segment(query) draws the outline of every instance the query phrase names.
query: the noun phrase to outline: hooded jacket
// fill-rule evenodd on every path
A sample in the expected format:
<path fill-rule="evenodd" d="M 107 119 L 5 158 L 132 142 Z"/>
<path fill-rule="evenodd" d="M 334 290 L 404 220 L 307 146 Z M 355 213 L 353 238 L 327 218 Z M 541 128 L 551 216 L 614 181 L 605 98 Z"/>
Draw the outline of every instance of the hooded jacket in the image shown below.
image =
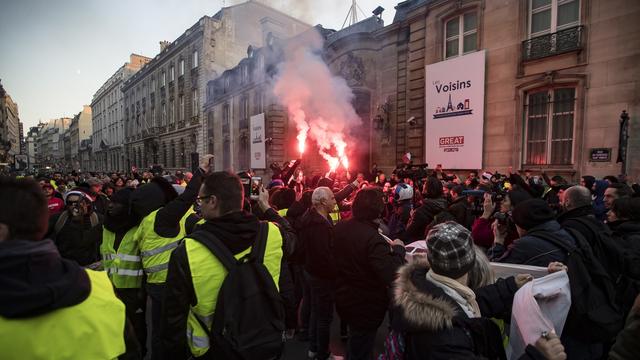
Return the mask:
<path fill-rule="evenodd" d="M 197 299 L 193 285 L 186 248 L 183 241 L 173 252 L 170 259 L 166 282 L 166 286 L 160 335 L 164 346 L 164 356 L 168 359 L 187 359 L 190 353 L 187 345 L 186 330 L 189 307 L 196 305 Z M 235 255 L 247 249 L 253 245 L 259 225 L 258 217 L 248 212 L 233 212 L 199 225 L 198 230 L 206 231 L 213 234 Z M 274 221 L 279 225 L 283 241 L 283 253 L 287 253 L 287 243 L 295 243 L 295 237 L 289 224 L 272 209 L 268 209 L 263 217 Z M 280 278 L 280 292 L 289 287 L 291 279 L 286 271 L 286 266 L 282 266 Z"/>
<path fill-rule="evenodd" d="M 404 262 L 405 249 L 401 246 L 394 246 L 392 252 L 388 243 L 378 232 L 378 225 L 372 221 L 366 221 L 353 218 L 339 222 L 334 228 L 335 238 L 333 252 L 337 271 L 336 288 L 336 306 L 341 318 L 354 328 L 363 329 L 377 329 L 384 319 L 389 303 L 388 295 L 390 286 L 398 269 Z"/>
<path fill-rule="evenodd" d="M 435 216 L 446 209 L 448 204 L 445 198 L 437 198 L 435 199 L 425 199 L 423 205 L 418 208 L 413 214 L 408 224 L 407 229 L 404 234 L 401 234 L 399 238 L 407 244 L 425 238 L 425 232 L 428 226 L 433 220 Z"/>
<path fill-rule="evenodd" d="M 439 287 L 426 278 L 429 266 L 425 256 L 416 256 L 413 261 L 400 269 L 394 285 L 393 303 L 391 318 L 393 331 L 403 334 L 405 342 L 405 359 L 448 359 L 506 359 L 499 328 L 489 317 L 509 319 L 511 307 L 517 287 L 514 278 L 500 279 L 494 284 L 477 289 L 475 293 L 482 317 L 478 318 L 469 318 L 461 307 Z M 521 359 L 545 359 L 533 346 L 528 346 L 525 353 Z"/>
<path fill-rule="evenodd" d="M 55 226 L 58 220 L 65 212 L 50 217 L 47 237 L 52 239 L 57 247 L 60 255 L 64 258 L 76 261 L 79 265 L 84 266 L 97 262 L 100 258 L 100 254 L 99 250 L 102 240 L 103 225 L 102 227 L 103 218 L 101 214 L 96 213 L 99 222 L 96 226 L 92 226 L 90 219 L 90 215 L 86 215 L 82 221 L 74 221 L 70 215 L 58 233 L 55 233 Z"/>
<path fill-rule="evenodd" d="M 556 220 L 551 220 L 536 226 L 527 231 L 527 234 L 516 240 L 510 245 L 508 249 L 501 244 L 496 244 L 488 251 L 488 256 L 491 261 L 507 263 L 547 267 L 550 262 L 556 261 L 565 263 L 566 259 L 566 255 L 565 251 L 554 244 L 548 241 L 536 236 L 536 232 L 547 232 L 575 247 L 575 241 L 571 235 L 565 230 L 560 225 Z"/>
<path fill-rule="evenodd" d="M 15 239 L 0 242 L 0 316 L 9 319 L 24 319 L 44 315 L 60 309 L 67 308 L 80 304 L 87 299 L 91 291 L 91 282 L 86 271 L 75 262 L 62 258 L 51 240 L 32 241 Z M 123 359 L 140 358 L 139 345 L 129 325 L 125 325 L 123 332 L 128 353 L 119 357 Z"/>

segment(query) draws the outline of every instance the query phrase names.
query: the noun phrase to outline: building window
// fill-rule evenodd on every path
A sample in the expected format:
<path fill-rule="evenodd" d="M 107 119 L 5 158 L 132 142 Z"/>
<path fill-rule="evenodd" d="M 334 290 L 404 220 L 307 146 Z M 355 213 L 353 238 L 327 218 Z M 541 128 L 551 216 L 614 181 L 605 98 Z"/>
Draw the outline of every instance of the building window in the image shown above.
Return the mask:
<path fill-rule="evenodd" d="M 229 104 L 225 104 L 223 107 L 223 122 L 222 124 L 223 128 L 223 132 L 229 133 L 230 117 L 230 108 Z"/>
<path fill-rule="evenodd" d="M 242 129 L 248 129 L 249 125 L 249 99 L 247 96 L 243 96 L 240 101 L 240 117 L 239 128 Z"/>
<path fill-rule="evenodd" d="M 168 165 L 167 160 L 168 162 L 167 155 L 167 147 L 165 142 L 163 142 L 162 145 L 162 157 L 163 161 L 162 165 L 165 167 L 169 166 Z"/>
<path fill-rule="evenodd" d="M 172 98 L 169 103 L 169 109 L 168 120 L 169 124 L 173 124 L 174 120 L 174 101 Z"/>
<path fill-rule="evenodd" d="M 156 87 L 156 82 L 154 77 L 152 77 L 151 82 L 151 92 L 154 92 Z"/>
<path fill-rule="evenodd" d="M 160 126 L 164 126 L 166 123 L 166 103 L 163 102 L 161 106 L 162 107 L 161 112 L 161 117 Z"/>
<path fill-rule="evenodd" d="M 185 168 L 186 166 L 186 152 L 185 143 L 184 139 L 181 139 L 180 144 L 180 167 Z"/>
<path fill-rule="evenodd" d="M 199 66 L 199 62 L 198 51 L 194 49 L 193 56 L 192 68 L 197 68 Z"/>
<path fill-rule="evenodd" d="M 529 0 L 529 38 L 556 32 L 561 30 L 579 25 L 580 0 Z"/>
<path fill-rule="evenodd" d="M 184 109 L 185 111 L 184 104 L 184 97 L 185 96 L 181 95 L 179 97 L 179 121 L 184 121 Z"/>
<path fill-rule="evenodd" d="M 184 59 L 181 59 L 179 62 L 179 76 L 183 76 L 184 75 L 185 67 L 185 63 Z"/>
<path fill-rule="evenodd" d="M 248 81 L 248 67 L 246 64 L 241 66 L 241 83 L 244 84 Z"/>
<path fill-rule="evenodd" d="M 163 71 L 161 77 L 161 85 L 163 88 L 166 84 L 166 72 Z"/>
<path fill-rule="evenodd" d="M 451 19 L 445 23 L 445 59 L 455 57 L 461 54 L 465 54 L 471 52 L 476 51 L 478 46 L 478 24 L 476 11 L 473 11 L 462 14 Z"/>
<path fill-rule="evenodd" d="M 175 167 L 176 165 L 176 156 L 175 145 L 173 140 L 171 140 L 170 151 L 170 167 Z"/>
<path fill-rule="evenodd" d="M 259 114 L 263 112 L 263 95 L 262 91 L 259 90 L 255 92 L 254 99 L 254 112 L 255 114 Z"/>
<path fill-rule="evenodd" d="M 175 80 L 175 70 L 173 65 L 170 66 L 170 71 L 169 80 L 170 82 Z"/>
<path fill-rule="evenodd" d="M 192 116 L 194 117 L 198 116 L 199 112 L 199 104 L 198 91 L 197 89 L 193 89 L 192 92 Z"/>
<path fill-rule="evenodd" d="M 530 165 L 542 165 L 546 164 L 561 165 L 568 165 L 573 163 L 573 156 L 572 152 L 574 136 L 575 112 L 575 88 L 555 88 L 535 91 L 528 93 L 525 112 L 526 116 L 525 133 L 526 145 L 525 164 Z"/>

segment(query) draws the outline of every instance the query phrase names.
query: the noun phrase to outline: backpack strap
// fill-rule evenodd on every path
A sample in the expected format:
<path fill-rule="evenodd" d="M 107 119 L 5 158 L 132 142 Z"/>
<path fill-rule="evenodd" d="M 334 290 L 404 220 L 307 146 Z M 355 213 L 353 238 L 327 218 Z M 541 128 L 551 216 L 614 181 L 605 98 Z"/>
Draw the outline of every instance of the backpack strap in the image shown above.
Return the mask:
<path fill-rule="evenodd" d="M 207 231 L 201 230 L 197 230 L 189 236 L 203 245 L 218 259 L 225 268 L 229 271 L 237 266 L 237 260 L 234 256 L 221 241 L 212 233 Z"/>
<path fill-rule="evenodd" d="M 54 235 L 57 236 L 57 235 L 62 229 L 66 223 L 68 219 L 68 213 L 65 209 L 65 211 L 61 213 L 56 222 L 54 226 Z"/>
<path fill-rule="evenodd" d="M 263 263 L 266 250 L 267 240 L 269 228 L 268 226 L 268 222 L 260 221 L 259 224 L 258 230 L 256 234 L 256 238 L 252 247 L 251 256 L 259 263 Z"/>

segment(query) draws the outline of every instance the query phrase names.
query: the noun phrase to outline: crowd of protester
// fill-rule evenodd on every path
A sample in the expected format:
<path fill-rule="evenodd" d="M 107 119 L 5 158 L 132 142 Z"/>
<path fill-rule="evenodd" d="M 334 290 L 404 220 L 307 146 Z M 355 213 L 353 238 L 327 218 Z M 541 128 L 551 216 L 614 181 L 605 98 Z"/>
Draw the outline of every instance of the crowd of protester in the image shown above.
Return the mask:
<path fill-rule="evenodd" d="M 565 271 L 571 283 L 572 303 L 561 335 L 548 328 L 527 345 L 519 359 L 640 359 L 640 186 L 611 175 L 600 179 L 584 175 L 577 181 L 527 170 L 503 174 L 471 170 L 465 178 L 440 169 L 413 171 L 400 167 L 388 176 L 378 169 L 364 173 L 303 174 L 299 169 L 283 178 L 277 174 L 256 189 L 250 173 L 211 172 L 207 154 L 196 171 L 168 173 L 159 168 L 139 172 L 134 167 L 130 173 L 54 173 L 50 176 L 0 177 L 0 352 L 3 358 L 170 359 L 278 359 L 287 341 L 308 342 L 307 359 L 334 359 L 330 345 L 332 322 L 339 322 L 347 359 L 506 359 L 509 352 L 509 329 L 515 292 L 534 278 L 526 273 L 497 279 L 491 262 L 544 267 L 550 274 Z M 379 332 L 387 333 L 382 352 L 375 341 Z"/>

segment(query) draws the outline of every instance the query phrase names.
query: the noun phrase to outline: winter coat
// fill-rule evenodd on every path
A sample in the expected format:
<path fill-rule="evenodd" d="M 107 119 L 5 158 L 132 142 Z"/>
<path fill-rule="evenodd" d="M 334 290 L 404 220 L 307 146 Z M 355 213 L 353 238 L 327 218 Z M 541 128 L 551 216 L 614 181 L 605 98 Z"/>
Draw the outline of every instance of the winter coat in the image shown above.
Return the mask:
<path fill-rule="evenodd" d="M 391 315 L 392 329 L 403 335 L 405 342 L 405 359 L 445 359 L 449 360 L 462 359 L 506 359 L 499 328 L 489 317 L 509 319 L 511 306 L 517 287 L 514 277 L 499 279 L 497 283 L 477 289 L 475 293 L 482 317 L 478 318 L 469 318 L 460 306 L 440 288 L 427 279 L 428 263 L 424 256 L 418 256 L 410 263 L 402 267 L 394 284 L 393 306 Z M 545 359 L 534 347 L 528 346 L 522 359 Z"/>
<path fill-rule="evenodd" d="M 404 262 L 404 246 L 394 246 L 392 252 L 388 243 L 378 232 L 378 225 L 370 221 L 363 221 L 353 218 L 338 223 L 334 228 L 334 243 L 333 254 L 337 271 L 336 288 L 336 306 L 341 318 L 354 328 L 363 329 L 375 329 L 379 327 L 385 316 L 388 306 L 388 292 L 397 270 Z"/>
<path fill-rule="evenodd" d="M 628 316 L 625 327 L 618 335 L 615 343 L 611 348 L 608 357 L 611 360 L 617 360 L 640 359 L 640 342 L 637 340 L 640 339 L 640 311 L 636 310 Z"/>
<path fill-rule="evenodd" d="M 314 277 L 330 280 L 335 279 L 336 274 L 333 254 L 334 232 L 333 225 L 329 219 L 321 216 L 313 207 L 306 212 L 301 221 L 301 228 L 298 234 L 298 240 L 304 252 L 304 270 Z"/>
<path fill-rule="evenodd" d="M 171 254 L 167 275 L 165 294 L 160 335 L 164 348 L 164 359 L 189 359 L 190 352 L 188 348 L 186 335 L 187 321 L 190 306 L 196 306 L 197 300 L 190 270 L 186 247 L 183 241 Z M 199 225 L 198 229 L 212 233 L 235 255 L 244 251 L 253 245 L 259 225 L 258 217 L 246 212 L 233 212 Z M 278 216 L 274 209 L 268 209 L 265 217 L 279 221 L 278 223 L 283 240 L 283 253 L 286 253 L 286 244 L 291 237 L 295 238 L 287 224 L 283 226 L 284 219 Z M 285 288 L 291 288 L 291 278 L 289 274 L 283 257 L 279 282 L 281 295 Z"/>
<path fill-rule="evenodd" d="M 559 215 L 557 219 L 560 224 L 565 228 L 570 228 L 580 233 L 590 245 L 594 254 L 598 259 L 614 281 L 618 277 L 622 270 L 622 247 L 613 240 L 611 232 L 609 228 L 595 217 L 592 205 L 581 207 L 567 211 Z"/>
<path fill-rule="evenodd" d="M 551 262 L 557 261 L 565 263 L 566 259 L 566 252 L 552 243 L 548 241 L 536 236 L 536 233 L 544 232 L 549 233 L 566 242 L 572 246 L 575 246 L 575 242 L 572 236 L 565 230 L 560 225 L 557 221 L 552 220 L 534 227 L 526 232 L 528 233 L 519 239 L 515 240 L 511 246 L 507 249 L 501 244 L 495 244 L 493 248 L 489 250 L 488 255 L 491 261 L 546 267 Z"/>
<path fill-rule="evenodd" d="M 469 204 L 466 197 L 461 196 L 456 199 L 449 205 L 448 210 L 454 217 L 458 223 L 462 225 L 469 230 L 471 230 L 474 221 L 474 217 L 469 208 Z"/>
<path fill-rule="evenodd" d="M 100 253 L 99 249 L 102 241 L 103 226 L 102 225 L 103 219 L 101 215 L 97 214 L 98 218 L 98 225 L 92 226 L 89 216 L 85 216 L 83 221 L 73 221 L 70 215 L 58 233 L 55 233 L 55 226 L 59 218 L 64 212 L 50 218 L 47 238 L 51 238 L 54 242 L 58 249 L 59 253 L 63 258 L 75 261 L 82 266 L 90 265 L 100 260 Z"/>
<path fill-rule="evenodd" d="M 401 234 L 399 238 L 407 244 L 425 238 L 425 232 L 428 226 L 433 220 L 435 216 L 446 209 L 448 204 L 445 198 L 438 198 L 436 199 L 425 199 L 422 206 L 415 210 L 411 218 L 404 234 Z"/>
<path fill-rule="evenodd" d="M 607 209 L 606 209 L 604 201 L 604 193 L 607 188 L 609 184 L 606 180 L 596 180 L 595 183 L 595 189 L 593 192 L 594 196 L 593 205 L 594 213 L 597 219 L 603 222 L 606 218 Z"/>
<path fill-rule="evenodd" d="M 91 282 L 85 270 L 75 262 L 61 257 L 53 242 L 49 240 L 31 241 L 14 239 L 0 242 L 0 317 L 17 320 L 48 314 L 58 310 L 71 308 L 85 301 L 91 292 Z M 140 347 L 131 326 L 126 324 L 123 331 L 127 353 L 120 356 L 121 359 L 131 359 L 140 358 Z"/>

